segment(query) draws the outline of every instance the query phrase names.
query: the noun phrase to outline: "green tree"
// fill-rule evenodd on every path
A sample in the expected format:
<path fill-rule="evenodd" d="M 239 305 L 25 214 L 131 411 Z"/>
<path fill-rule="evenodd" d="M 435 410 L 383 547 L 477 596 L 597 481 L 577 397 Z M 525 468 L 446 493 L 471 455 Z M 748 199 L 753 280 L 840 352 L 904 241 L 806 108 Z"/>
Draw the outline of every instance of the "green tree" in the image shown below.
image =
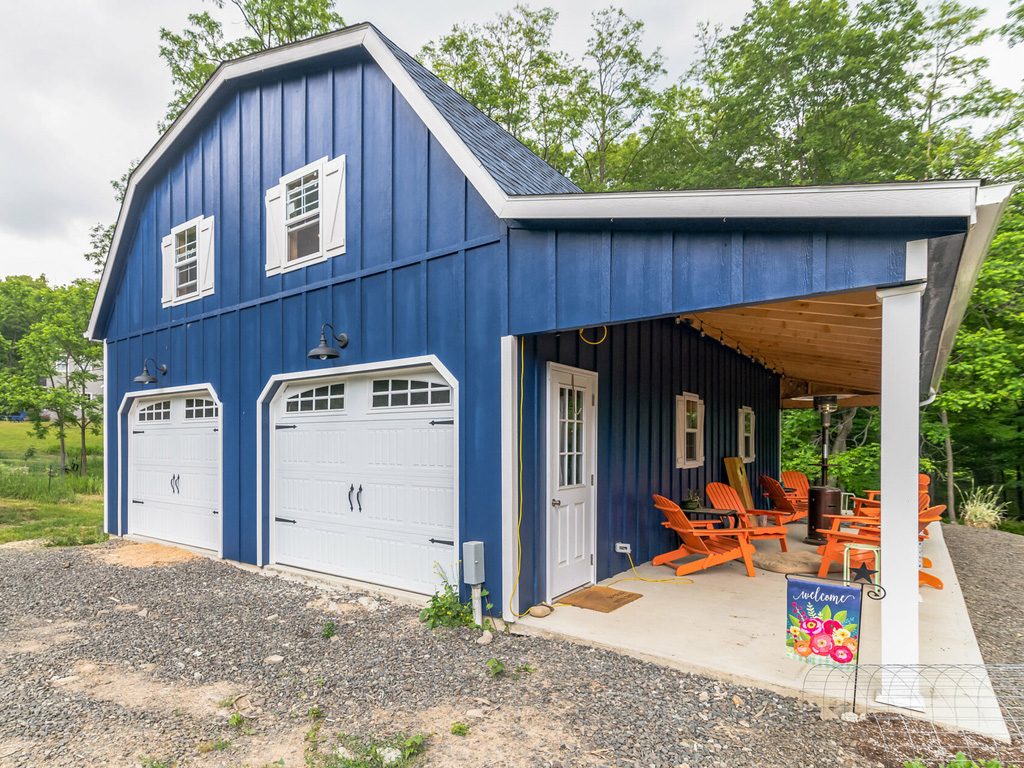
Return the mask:
<path fill-rule="evenodd" d="M 531 148 L 543 159 L 563 173 L 571 173 L 574 157 L 566 148 L 574 135 L 574 126 L 580 122 L 581 89 L 585 73 L 566 54 L 552 49 L 551 38 L 558 14 L 550 8 L 532 9 L 522 4 L 484 24 L 457 25 L 436 41 L 427 43 L 418 54 L 421 61 L 485 114 Z"/>
<path fill-rule="evenodd" d="M 79 439 L 77 469 L 84 477 L 88 466 L 86 439 L 89 432 L 99 432 L 102 416 L 102 400 L 88 393 L 89 385 L 97 380 L 102 361 L 102 345 L 85 339 L 83 334 L 89 320 L 96 291 L 96 281 L 79 280 L 69 285 L 52 289 L 47 296 L 44 314 L 17 343 L 21 367 L 4 388 L 3 400 L 17 404 L 28 411 L 38 435 L 42 436 L 51 429 L 55 430 L 59 439 L 61 469 L 67 472 L 67 441 L 71 432 L 77 431 Z"/>
<path fill-rule="evenodd" d="M 175 92 L 160 127 L 161 132 L 172 123 L 222 62 L 331 31 L 344 26 L 344 21 L 334 8 L 334 0 L 227 0 L 240 16 L 246 33 L 235 39 L 225 39 L 223 24 L 206 11 L 190 14 L 186 28 L 179 33 L 161 27 L 159 52 L 170 71 Z M 224 8 L 226 0 L 211 0 L 218 9 Z"/>
<path fill-rule="evenodd" d="M 39 321 L 46 311 L 49 288 L 45 276 L 35 278 L 22 275 L 12 275 L 0 280 L 0 371 L 5 375 L 19 366 L 18 344 L 34 324 Z"/>
<path fill-rule="evenodd" d="M 664 72 L 662 55 L 659 49 L 645 51 L 643 45 L 644 22 L 629 17 L 620 9 L 609 7 L 592 13 L 591 33 L 584 57 L 586 73 L 580 96 L 585 106 L 575 117 L 580 121 L 578 133 L 586 142 L 574 141 L 573 145 L 581 161 L 578 183 L 586 189 L 603 190 L 619 186 L 619 178 L 628 175 L 628 169 L 645 144 L 634 135 L 630 141 L 625 141 L 651 113 L 657 100 L 656 81 Z M 614 170 L 611 161 L 613 157 L 617 160 Z"/>

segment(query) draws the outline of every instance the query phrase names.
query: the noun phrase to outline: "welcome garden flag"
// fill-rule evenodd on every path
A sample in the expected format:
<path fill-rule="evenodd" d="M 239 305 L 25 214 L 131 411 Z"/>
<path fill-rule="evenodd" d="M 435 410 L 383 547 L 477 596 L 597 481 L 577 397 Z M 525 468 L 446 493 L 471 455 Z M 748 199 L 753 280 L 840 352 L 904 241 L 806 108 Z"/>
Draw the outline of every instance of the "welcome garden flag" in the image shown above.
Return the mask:
<path fill-rule="evenodd" d="M 788 617 L 786 643 L 788 657 L 813 664 L 843 665 L 857 662 L 862 596 L 862 587 L 790 578 L 787 589 Z"/>

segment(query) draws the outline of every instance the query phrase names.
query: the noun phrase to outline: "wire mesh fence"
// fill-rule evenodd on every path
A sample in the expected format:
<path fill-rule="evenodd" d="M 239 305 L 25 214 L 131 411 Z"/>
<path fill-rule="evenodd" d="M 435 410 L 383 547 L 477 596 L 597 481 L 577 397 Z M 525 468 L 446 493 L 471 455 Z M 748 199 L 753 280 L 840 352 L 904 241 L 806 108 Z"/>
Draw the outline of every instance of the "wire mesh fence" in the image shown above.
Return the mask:
<path fill-rule="evenodd" d="M 859 724 L 851 730 L 858 742 L 859 751 L 891 766 L 918 759 L 927 766 L 944 765 L 961 753 L 976 761 L 998 760 L 1007 765 L 1024 765 L 1024 664 L 994 665 L 860 665 L 856 667 L 809 667 L 803 682 L 803 697 L 821 706 L 822 716 Z M 913 710 L 891 705 L 895 701 L 915 706 Z"/>

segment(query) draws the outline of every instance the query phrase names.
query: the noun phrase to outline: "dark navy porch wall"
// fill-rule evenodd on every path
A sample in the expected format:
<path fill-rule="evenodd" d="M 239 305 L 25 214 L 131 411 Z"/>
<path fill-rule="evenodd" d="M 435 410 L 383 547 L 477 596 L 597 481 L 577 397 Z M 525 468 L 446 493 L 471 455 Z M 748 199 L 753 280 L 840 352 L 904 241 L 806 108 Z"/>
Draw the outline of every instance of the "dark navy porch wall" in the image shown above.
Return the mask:
<path fill-rule="evenodd" d="M 545 428 L 547 363 L 554 362 L 598 372 L 598 432 L 596 559 L 598 578 L 604 578 L 629 568 L 626 556 L 614 553 L 615 541 L 631 543 L 636 564 L 676 547 L 675 535 L 661 527 L 662 516 L 652 508 L 651 493 L 659 493 L 680 501 L 693 489 L 702 495 L 706 482 L 726 480 L 722 458 L 738 455 L 738 408 L 749 405 L 756 413 L 756 459 L 746 467 L 753 484 L 761 472 L 779 476 L 779 377 L 755 362 L 673 320 L 665 319 L 609 327 L 607 339 L 596 347 L 582 342 L 576 332 L 532 336 L 525 339 L 523 460 L 524 492 L 522 605 L 544 600 L 546 521 L 549 495 L 546 485 Z M 675 468 L 675 397 L 685 391 L 700 395 L 705 401 L 705 466 L 686 470 Z M 589 339 L 601 338 L 601 328 L 586 332 Z"/>
<path fill-rule="evenodd" d="M 112 418 L 126 394 L 141 389 L 131 381 L 147 356 L 170 366 L 158 387 L 212 383 L 223 402 L 224 556 L 256 562 L 257 399 L 271 375 L 325 367 L 306 358 L 324 320 L 332 320 L 352 338 L 341 362 L 352 364 L 434 353 L 460 382 L 460 534 L 486 543 L 492 594 L 499 597 L 500 551 L 500 337 L 657 318 L 703 308 L 899 282 L 902 277 L 905 242 L 928 234 L 904 222 L 862 232 L 809 224 L 734 227 L 731 222 L 629 231 L 527 228 L 498 220 L 377 65 L 347 56 L 226 92 L 183 143 L 139 187 L 123 233 L 125 251 L 111 276 L 112 302 L 102 313 L 98 333 L 108 341 L 108 386 Z M 265 273 L 264 192 L 285 173 L 322 156 L 347 155 L 347 253 L 321 264 L 268 278 Z M 169 310 L 160 307 L 160 239 L 174 225 L 201 214 L 215 216 L 215 293 Z M 111 528 L 117 531 L 117 491 L 126 485 L 114 464 L 107 493 Z M 117 428 L 106 429 L 108 456 L 117 457 Z M 760 432 L 773 416 L 759 412 Z M 711 367 L 728 362 L 709 353 Z"/>

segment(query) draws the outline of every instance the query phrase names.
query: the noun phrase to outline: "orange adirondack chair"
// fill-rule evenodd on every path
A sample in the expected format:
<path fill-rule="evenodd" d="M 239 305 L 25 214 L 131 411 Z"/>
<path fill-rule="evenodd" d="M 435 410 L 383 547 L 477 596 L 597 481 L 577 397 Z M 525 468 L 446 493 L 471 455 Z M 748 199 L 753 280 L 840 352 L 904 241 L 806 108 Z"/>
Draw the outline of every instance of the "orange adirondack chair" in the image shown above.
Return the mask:
<path fill-rule="evenodd" d="M 749 539 L 750 531 L 744 528 L 714 529 L 703 529 L 695 527 L 677 504 L 662 496 L 653 494 L 654 506 L 662 512 L 666 519 L 661 525 L 676 532 L 680 536 L 681 544 L 679 548 L 652 558 L 652 565 L 668 565 L 675 568 L 675 575 L 680 576 L 694 573 L 733 560 L 742 559 L 748 576 L 755 577 L 752 560 L 754 549 Z M 696 560 L 680 564 L 674 562 L 690 556 L 699 556 Z"/>
<path fill-rule="evenodd" d="M 841 561 L 843 557 L 844 543 L 859 543 L 877 546 L 881 543 L 881 533 L 879 517 L 868 516 L 828 515 L 832 522 L 830 529 L 819 529 L 819 533 L 826 537 L 826 544 L 817 548 L 823 559 L 817 575 L 825 577 L 832 563 Z M 919 539 L 927 538 L 927 525 L 940 519 L 946 508 L 944 504 L 931 507 L 923 507 L 919 512 Z M 857 551 L 855 547 L 851 555 L 851 564 L 868 563 L 871 567 L 875 562 L 874 553 L 869 551 Z M 937 577 L 919 568 L 919 583 L 941 590 L 944 586 L 942 581 Z M 923 568 L 931 567 L 931 562 L 925 557 L 922 563 Z"/>
<path fill-rule="evenodd" d="M 854 506 L 855 514 L 860 505 L 873 504 L 880 504 L 881 494 L 881 490 L 868 490 L 863 492 L 865 493 L 865 498 L 854 497 Z M 919 494 L 930 494 L 930 484 L 931 480 L 930 476 L 924 473 L 919 473 L 918 477 L 919 481 Z"/>
<path fill-rule="evenodd" d="M 781 516 L 777 519 L 778 523 L 783 524 L 797 521 L 807 517 L 807 509 L 805 505 L 801 508 L 793 502 L 780 483 L 769 475 L 760 475 L 759 482 L 765 494 L 769 499 L 774 512 L 778 512 Z"/>
<path fill-rule="evenodd" d="M 777 511 L 749 510 L 745 509 L 736 490 L 730 486 L 719 482 L 712 482 L 707 485 L 706 493 L 714 508 L 720 510 L 732 510 L 736 512 L 741 527 L 751 529 L 750 540 L 777 539 L 783 552 L 789 551 L 786 539 L 787 531 L 785 525 L 781 524 L 780 517 L 784 517 L 787 513 Z M 758 515 L 762 514 L 775 518 L 777 524 L 765 526 L 756 526 L 752 524 L 749 515 Z"/>
<path fill-rule="evenodd" d="M 806 510 L 809 496 L 809 480 L 806 474 L 801 471 L 783 471 L 781 475 L 782 484 L 787 488 L 793 489 L 792 492 L 787 492 L 787 494 L 795 503 L 796 507 Z"/>

